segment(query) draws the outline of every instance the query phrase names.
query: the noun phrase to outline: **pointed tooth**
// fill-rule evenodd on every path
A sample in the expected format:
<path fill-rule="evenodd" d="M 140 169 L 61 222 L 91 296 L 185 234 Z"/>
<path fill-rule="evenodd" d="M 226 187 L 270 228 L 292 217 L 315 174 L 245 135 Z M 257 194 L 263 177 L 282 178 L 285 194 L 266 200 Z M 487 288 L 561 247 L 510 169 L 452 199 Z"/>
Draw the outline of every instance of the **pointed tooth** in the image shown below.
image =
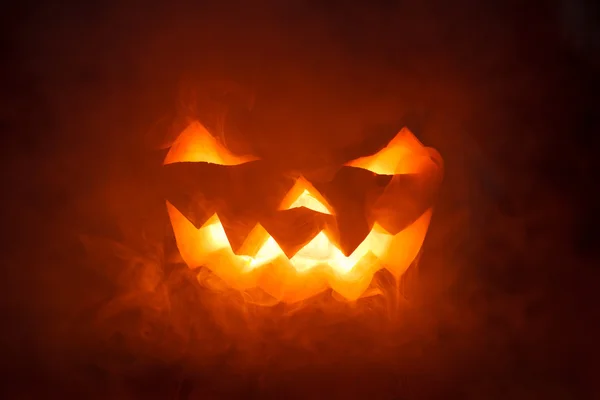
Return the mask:
<path fill-rule="evenodd" d="M 248 237 L 252 230 L 256 227 L 257 223 L 255 219 L 245 216 L 235 215 L 229 212 L 220 212 L 219 215 L 220 219 L 232 249 L 235 254 L 239 254 L 244 242 L 246 242 Z"/>
<path fill-rule="evenodd" d="M 374 222 L 367 218 L 369 209 L 384 190 L 391 177 L 375 175 L 371 172 L 357 168 L 345 167 L 339 170 L 331 182 L 315 184 L 316 189 L 326 198 L 335 210 L 336 218 L 336 227 L 335 236 L 340 249 L 344 255 L 349 256 L 369 234 Z"/>
<path fill-rule="evenodd" d="M 270 218 L 264 221 L 264 226 L 267 231 L 275 240 L 289 258 L 293 257 L 298 251 L 308 243 L 325 228 L 328 223 L 331 224 L 333 219 L 332 215 L 327 215 L 302 207 L 293 209 L 279 211 Z"/>

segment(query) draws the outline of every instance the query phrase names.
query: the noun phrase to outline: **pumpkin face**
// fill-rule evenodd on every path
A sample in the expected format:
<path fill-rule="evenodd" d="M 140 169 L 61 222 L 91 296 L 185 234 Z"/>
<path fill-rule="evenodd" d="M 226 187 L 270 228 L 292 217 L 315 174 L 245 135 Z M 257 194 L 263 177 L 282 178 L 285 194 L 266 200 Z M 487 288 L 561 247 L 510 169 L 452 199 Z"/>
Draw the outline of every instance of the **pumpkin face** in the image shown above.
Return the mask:
<path fill-rule="evenodd" d="M 178 137 L 168 152 L 163 166 L 168 212 L 181 257 L 190 268 L 205 266 L 232 287 L 241 290 L 259 288 L 283 302 L 296 302 L 313 296 L 330 288 L 348 300 L 355 300 L 363 294 L 377 271 L 386 267 L 397 279 L 406 271 L 420 250 L 430 221 L 433 200 L 442 177 L 442 160 L 435 150 L 423 146 L 407 128 L 403 128 L 387 145 L 375 154 L 369 154 L 336 167 L 334 173 L 324 176 L 313 175 L 308 171 L 282 168 L 281 164 L 247 155 L 235 155 L 209 133 L 200 122 L 192 122 Z"/>

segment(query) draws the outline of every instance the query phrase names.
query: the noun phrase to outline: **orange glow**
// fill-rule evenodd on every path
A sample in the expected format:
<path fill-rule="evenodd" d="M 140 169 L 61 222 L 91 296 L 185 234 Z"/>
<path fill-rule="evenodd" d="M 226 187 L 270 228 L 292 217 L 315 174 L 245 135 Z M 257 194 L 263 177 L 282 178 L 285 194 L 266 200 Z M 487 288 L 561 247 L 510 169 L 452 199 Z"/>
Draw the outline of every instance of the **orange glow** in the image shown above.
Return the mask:
<path fill-rule="evenodd" d="M 384 266 L 397 277 L 401 276 L 418 254 L 426 233 L 431 214 L 430 209 L 410 226 L 396 235 L 390 235 L 376 224 L 367 237 L 350 256 L 346 257 L 331 241 L 325 232 L 321 232 L 291 258 L 287 258 L 275 240 L 268 234 L 254 256 L 236 255 L 232 250 L 220 220 L 216 214 L 199 229 L 195 228 L 174 206 L 167 202 L 167 206 L 181 255 L 187 265 L 194 266 L 204 265 L 236 289 L 243 290 L 258 286 L 262 287 L 266 292 L 283 301 L 292 302 L 303 300 L 331 287 L 347 299 L 356 300 L 367 288 L 374 273 Z M 247 242 L 257 239 L 252 233 L 248 237 Z M 264 235 L 265 230 L 261 226 L 253 232 L 261 231 Z"/>
<path fill-rule="evenodd" d="M 308 181 L 302 177 L 300 177 L 281 203 L 279 210 L 286 210 L 294 208 L 305 207 L 314 211 L 329 215 L 333 215 L 332 208 L 328 203 L 312 186 Z"/>
<path fill-rule="evenodd" d="M 380 227 L 376 225 L 367 237 L 351 255 L 347 257 L 330 241 L 326 233 L 322 231 L 292 257 L 289 261 L 297 271 L 304 272 L 320 264 L 328 264 L 337 274 L 346 274 L 370 251 L 379 257 L 383 256 L 388 247 L 392 237 Z M 260 248 L 253 257 L 245 256 L 239 256 L 246 264 L 245 269 L 257 268 L 270 262 L 280 257 L 286 257 L 283 251 L 272 237 L 268 236 Z M 216 214 L 202 227 L 207 229 L 207 240 L 211 249 L 232 249 L 218 216 Z"/>
<path fill-rule="evenodd" d="M 237 156 L 233 154 L 211 135 L 205 127 L 198 122 L 192 122 L 180 135 L 171 147 L 164 161 L 164 165 L 179 162 L 204 162 L 222 165 L 238 165 L 258 159 L 256 157 L 248 156 Z"/>
<path fill-rule="evenodd" d="M 167 208 L 179 250 L 183 259 L 189 267 L 205 266 L 235 289 L 242 290 L 258 287 L 279 300 L 286 302 L 297 302 L 331 288 L 348 300 L 357 300 L 367 289 L 376 271 L 385 268 L 398 278 L 405 272 L 419 253 L 428 228 L 432 210 L 428 209 L 410 225 L 393 236 L 376 222 L 367 236 L 349 256 L 345 256 L 336 243 L 337 227 L 327 227 L 320 231 L 306 244 L 290 257 L 286 255 L 278 243 L 259 222 L 247 236 L 238 254 L 234 253 L 218 215 L 214 214 L 199 230 L 173 205 L 167 201 Z M 430 149 L 424 147 L 407 129 L 403 129 L 388 146 L 375 155 L 358 159 L 346 165 L 366 169 L 378 174 L 416 173 L 433 164 Z M 222 146 L 198 123 L 194 123 L 184 131 L 167 156 L 164 164 L 184 161 L 211 162 L 217 164 L 236 165 L 255 159 L 251 157 L 239 157 L 230 153 Z M 304 207 L 317 212 L 334 216 L 334 210 L 324 197 L 305 179 L 300 177 L 282 201 L 279 210 Z"/>
<path fill-rule="evenodd" d="M 384 175 L 409 174 L 421 172 L 431 164 L 431 159 L 434 158 L 441 165 L 441 159 L 435 150 L 425 147 L 407 128 L 403 128 L 387 146 L 374 155 L 359 158 L 346 164 L 348 166 L 365 169 L 377 174 Z"/>

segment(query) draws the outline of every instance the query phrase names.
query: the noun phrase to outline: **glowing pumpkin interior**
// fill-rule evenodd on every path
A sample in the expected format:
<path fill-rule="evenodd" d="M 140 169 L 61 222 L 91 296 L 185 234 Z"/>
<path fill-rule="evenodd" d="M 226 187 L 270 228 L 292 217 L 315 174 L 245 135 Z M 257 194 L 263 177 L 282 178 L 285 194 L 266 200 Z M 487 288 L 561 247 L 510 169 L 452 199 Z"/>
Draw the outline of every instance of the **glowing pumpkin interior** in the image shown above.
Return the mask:
<path fill-rule="evenodd" d="M 168 212 L 179 251 L 186 264 L 191 267 L 206 266 L 233 288 L 244 290 L 257 287 L 283 302 L 296 302 L 315 295 L 330 288 L 349 300 L 355 300 L 363 294 L 370 284 L 374 274 L 381 268 L 387 268 L 397 279 L 405 272 L 419 253 L 428 228 L 431 215 L 431 205 L 399 232 L 390 233 L 376 220 L 372 224 L 370 231 L 361 243 L 349 254 L 345 255 L 337 244 L 337 226 L 326 226 L 291 256 L 287 255 L 280 245 L 259 222 L 254 226 L 241 245 L 241 251 L 234 251 L 218 214 L 213 214 L 199 229 L 172 204 L 167 200 Z M 405 174 L 434 176 L 436 184 L 441 176 L 441 159 L 436 151 L 423 146 L 408 129 L 404 127 L 387 146 L 375 154 L 351 161 L 345 166 L 366 170 L 378 175 L 401 175 Z M 234 155 L 213 137 L 201 123 L 194 122 L 181 134 L 168 152 L 164 163 L 197 162 L 233 166 L 255 161 L 256 157 Z M 303 208 L 328 216 L 335 221 L 336 212 L 325 197 L 306 179 L 300 175 L 280 203 L 279 210 Z M 385 219 L 388 212 L 384 206 L 374 214 L 377 219 Z"/>

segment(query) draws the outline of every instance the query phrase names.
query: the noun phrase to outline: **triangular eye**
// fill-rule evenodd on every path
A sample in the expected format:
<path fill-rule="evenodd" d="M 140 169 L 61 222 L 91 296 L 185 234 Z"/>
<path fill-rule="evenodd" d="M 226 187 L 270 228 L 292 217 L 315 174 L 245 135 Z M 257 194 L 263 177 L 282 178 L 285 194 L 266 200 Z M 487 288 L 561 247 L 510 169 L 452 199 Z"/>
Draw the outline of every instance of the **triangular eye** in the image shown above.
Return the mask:
<path fill-rule="evenodd" d="M 409 129 L 405 127 L 388 143 L 388 145 L 375 154 L 350 161 L 344 165 L 364 169 L 380 175 L 390 175 L 416 173 L 422 170 L 426 159 L 430 159 L 429 151 L 412 133 Z"/>
<path fill-rule="evenodd" d="M 164 165 L 179 162 L 203 162 L 230 166 L 242 164 L 259 159 L 250 155 L 239 156 L 232 153 L 216 139 L 210 133 L 200 122 L 194 121 L 182 132 L 171 147 L 164 161 Z"/>

